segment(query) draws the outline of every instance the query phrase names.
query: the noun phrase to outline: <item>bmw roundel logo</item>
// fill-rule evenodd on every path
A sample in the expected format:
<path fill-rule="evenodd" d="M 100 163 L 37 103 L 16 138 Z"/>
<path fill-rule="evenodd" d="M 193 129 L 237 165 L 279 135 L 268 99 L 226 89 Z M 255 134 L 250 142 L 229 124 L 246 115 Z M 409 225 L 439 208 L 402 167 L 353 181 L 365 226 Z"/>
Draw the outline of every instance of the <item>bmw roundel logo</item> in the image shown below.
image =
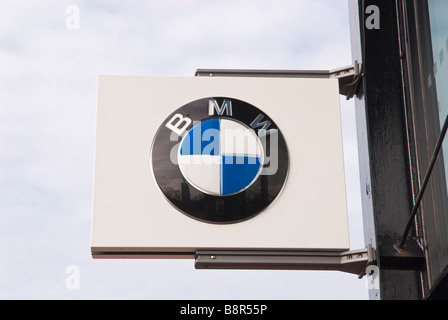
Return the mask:
<path fill-rule="evenodd" d="M 274 121 L 259 109 L 248 103 L 237 99 L 221 97 L 212 97 L 194 101 L 181 107 L 168 116 L 161 125 L 154 139 L 151 154 L 151 162 L 155 180 L 168 201 L 187 216 L 208 223 L 236 223 L 252 218 L 270 205 L 280 193 L 286 181 L 289 164 L 288 152 L 284 137 Z"/>

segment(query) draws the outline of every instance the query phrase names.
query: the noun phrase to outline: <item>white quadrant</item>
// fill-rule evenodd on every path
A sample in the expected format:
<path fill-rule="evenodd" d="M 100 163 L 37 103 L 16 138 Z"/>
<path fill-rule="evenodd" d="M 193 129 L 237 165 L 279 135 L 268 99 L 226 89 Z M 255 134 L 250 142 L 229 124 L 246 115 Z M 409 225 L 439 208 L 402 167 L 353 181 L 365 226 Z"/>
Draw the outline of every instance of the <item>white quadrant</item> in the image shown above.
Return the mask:
<path fill-rule="evenodd" d="M 236 121 L 221 119 L 220 122 L 220 151 L 222 155 L 256 156 L 261 157 L 263 156 L 263 148 L 256 134 L 252 130 Z"/>
<path fill-rule="evenodd" d="M 179 167 L 184 177 L 194 186 L 199 190 L 209 194 L 220 195 L 221 191 L 221 162 L 222 157 L 218 156 L 202 155 L 182 155 L 178 157 Z"/>

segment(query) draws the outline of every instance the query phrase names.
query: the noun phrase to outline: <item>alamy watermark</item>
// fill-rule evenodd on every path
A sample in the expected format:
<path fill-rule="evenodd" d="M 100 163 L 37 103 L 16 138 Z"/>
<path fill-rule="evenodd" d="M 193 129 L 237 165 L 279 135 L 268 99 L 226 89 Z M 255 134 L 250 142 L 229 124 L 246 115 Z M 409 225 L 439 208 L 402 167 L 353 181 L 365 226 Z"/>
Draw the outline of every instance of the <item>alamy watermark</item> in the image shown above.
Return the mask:
<path fill-rule="evenodd" d="M 68 6 L 67 6 L 65 11 L 66 15 L 65 25 L 68 30 L 79 30 L 80 28 L 80 10 L 78 6 L 76 5 L 70 5 Z"/>
<path fill-rule="evenodd" d="M 68 290 L 76 290 L 80 289 L 80 270 L 79 266 L 75 265 L 70 265 L 66 267 L 65 272 L 67 274 L 68 274 L 66 278 L 65 285 Z"/>
<path fill-rule="evenodd" d="M 368 30 L 375 30 L 373 29 L 379 30 L 380 28 L 380 10 L 378 6 L 374 5 L 369 5 L 366 9 L 365 13 L 370 15 L 366 17 L 365 25 Z"/>
<path fill-rule="evenodd" d="M 269 135 L 265 129 L 260 129 L 257 136 L 249 129 L 246 130 L 233 128 L 229 129 L 219 130 L 211 128 L 205 130 L 201 130 L 201 121 L 194 121 L 192 122 L 186 122 L 186 127 L 192 123 L 195 129 L 192 135 L 181 136 L 174 129 L 170 136 L 170 141 L 177 142 L 172 148 L 170 154 L 171 163 L 178 165 L 178 157 L 181 144 L 184 148 L 188 149 L 192 148 L 195 154 L 206 154 L 211 155 L 219 153 L 220 148 L 224 148 L 227 150 L 244 150 L 245 154 L 254 155 L 262 155 L 263 161 L 263 168 L 260 175 L 273 175 L 277 172 L 279 163 L 278 130 L 274 129 L 269 130 Z M 211 165 L 216 163 L 220 159 L 211 157 L 196 157 L 192 158 L 185 158 L 184 163 L 189 160 L 194 164 L 203 165 Z M 235 158 L 228 156 L 223 159 L 225 164 L 233 164 L 234 160 L 236 164 L 246 164 L 245 160 L 249 164 L 254 164 L 256 157 L 250 157 L 246 160 L 239 158 Z M 184 138 L 179 141 L 179 137 Z"/>
<path fill-rule="evenodd" d="M 379 289 L 380 285 L 379 287 L 380 280 L 379 278 L 380 274 L 378 266 L 374 265 L 371 265 L 366 268 L 366 272 L 367 276 L 365 280 L 366 285 L 367 289 Z"/>

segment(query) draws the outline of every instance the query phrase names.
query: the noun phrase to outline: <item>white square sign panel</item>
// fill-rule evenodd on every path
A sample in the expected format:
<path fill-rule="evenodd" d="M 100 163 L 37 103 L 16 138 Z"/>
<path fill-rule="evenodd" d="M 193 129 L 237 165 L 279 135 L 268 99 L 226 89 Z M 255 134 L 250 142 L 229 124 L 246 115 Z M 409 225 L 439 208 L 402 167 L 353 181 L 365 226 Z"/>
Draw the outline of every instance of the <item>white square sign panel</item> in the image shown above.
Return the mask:
<path fill-rule="evenodd" d="M 197 250 L 299 250 L 345 251 L 350 248 L 349 241 L 338 80 L 327 79 L 208 77 L 99 76 L 91 248 L 93 257 L 98 258 L 193 258 Z"/>

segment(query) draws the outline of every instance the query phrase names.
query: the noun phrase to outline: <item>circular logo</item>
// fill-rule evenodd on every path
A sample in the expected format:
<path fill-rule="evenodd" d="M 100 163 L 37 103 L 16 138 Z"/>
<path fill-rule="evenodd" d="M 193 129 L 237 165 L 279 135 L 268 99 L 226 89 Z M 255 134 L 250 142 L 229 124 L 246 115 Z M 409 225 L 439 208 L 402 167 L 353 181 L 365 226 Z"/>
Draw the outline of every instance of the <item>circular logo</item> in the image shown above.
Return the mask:
<path fill-rule="evenodd" d="M 257 179 L 263 168 L 264 155 L 262 143 L 253 130 L 241 123 L 232 119 L 213 118 L 200 123 L 195 126 L 184 136 L 180 145 L 178 156 L 178 162 L 180 170 L 188 182 L 197 189 L 207 194 L 219 196 L 227 196 L 238 193 L 250 187 Z"/>
<path fill-rule="evenodd" d="M 208 223 L 236 223 L 252 218 L 268 206 L 277 198 L 285 183 L 289 164 L 288 154 L 285 141 L 279 129 L 273 121 L 259 109 L 243 101 L 229 98 L 204 98 L 190 103 L 176 110 L 162 123 L 154 139 L 151 154 L 151 160 L 154 176 L 161 190 L 170 203 L 189 217 Z"/>

